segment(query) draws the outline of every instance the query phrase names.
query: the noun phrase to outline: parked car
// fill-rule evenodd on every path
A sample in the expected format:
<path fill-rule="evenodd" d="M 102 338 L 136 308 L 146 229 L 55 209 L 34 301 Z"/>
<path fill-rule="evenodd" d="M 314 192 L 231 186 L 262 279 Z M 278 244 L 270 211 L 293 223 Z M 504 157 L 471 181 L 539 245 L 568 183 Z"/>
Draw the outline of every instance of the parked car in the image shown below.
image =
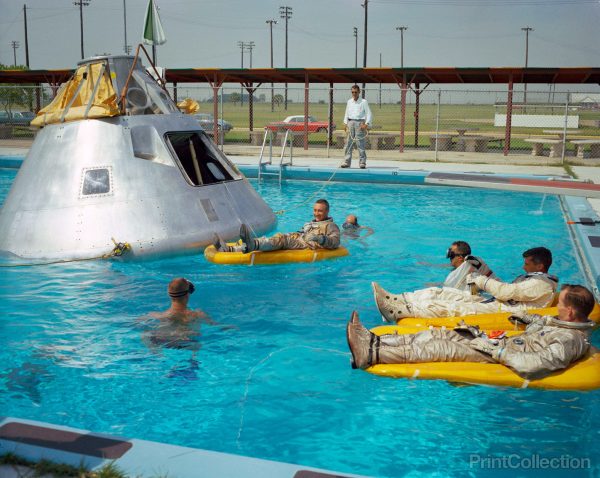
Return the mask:
<path fill-rule="evenodd" d="M 300 115 L 298 116 L 289 116 L 280 122 L 273 122 L 266 125 L 266 128 L 275 131 L 281 129 L 288 129 L 297 132 L 304 132 L 305 115 Z M 308 133 L 321 132 L 326 132 L 328 128 L 328 122 L 318 121 L 314 116 L 308 116 Z M 332 130 L 335 130 L 336 125 L 332 123 Z"/>
<path fill-rule="evenodd" d="M 17 111 L 7 112 L 3 110 L 0 110 L 0 124 L 24 125 L 28 125 L 35 117 L 35 113 L 27 111 Z"/>
<path fill-rule="evenodd" d="M 191 116 L 193 116 L 203 129 L 205 131 L 211 133 L 213 132 L 214 122 L 214 116 L 211 114 L 195 114 Z M 217 119 L 218 129 L 226 133 L 230 131 L 233 127 L 232 124 L 222 119 Z"/>

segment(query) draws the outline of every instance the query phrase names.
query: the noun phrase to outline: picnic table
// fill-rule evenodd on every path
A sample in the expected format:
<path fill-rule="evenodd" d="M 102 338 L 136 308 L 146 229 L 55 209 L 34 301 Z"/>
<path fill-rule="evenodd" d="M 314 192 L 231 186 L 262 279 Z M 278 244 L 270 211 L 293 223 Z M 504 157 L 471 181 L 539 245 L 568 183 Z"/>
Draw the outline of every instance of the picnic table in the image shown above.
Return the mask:
<path fill-rule="evenodd" d="M 596 139 L 591 139 L 571 140 L 569 141 L 577 147 L 577 151 L 576 156 L 580 158 L 585 158 L 585 146 L 588 145 L 590 146 L 590 158 L 596 158 L 600 157 L 600 138 Z"/>

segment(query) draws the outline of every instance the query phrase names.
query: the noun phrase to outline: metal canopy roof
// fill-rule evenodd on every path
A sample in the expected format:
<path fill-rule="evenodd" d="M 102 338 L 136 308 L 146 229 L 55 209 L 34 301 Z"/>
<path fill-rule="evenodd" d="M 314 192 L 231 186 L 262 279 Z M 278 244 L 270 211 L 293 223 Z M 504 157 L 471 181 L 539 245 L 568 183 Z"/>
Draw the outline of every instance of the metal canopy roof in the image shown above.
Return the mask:
<path fill-rule="evenodd" d="M 168 82 L 228 82 L 251 83 L 271 82 L 280 83 L 304 83 L 308 75 L 309 83 L 401 83 L 403 74 L 407 83 L 445 83 L 449 84 L 472 83 L 508 83 L 511 77 L 515 83 L 552 83 L 575 84 L 582 83 L 600 84 L 600 68 L 519 68 L 515 67 L 497 68 L 449 68 L 341 68 L 235 69 L 166 69 L 166 77 Z"/>
<path fill-rule="evenodd" d="M 475 68 L 434 67 L 430 68 L 276 68 L 233 69 L 201 68 L 165 69 L 166 81 L 173 83 L 254 83 L 304 83 L 308 77 L 309 83 L 401 83 L 404 75 L 406 83 L 473 84 L 499 83 L 508 84 L 511 78 L 514 83 L 600 84 L 600 68 L 587 67 L 565 68 L 526 68 L 519 67 Z M 0 83 L 60 83 L 69 79 L 75 70 L 0 70 Z"/>

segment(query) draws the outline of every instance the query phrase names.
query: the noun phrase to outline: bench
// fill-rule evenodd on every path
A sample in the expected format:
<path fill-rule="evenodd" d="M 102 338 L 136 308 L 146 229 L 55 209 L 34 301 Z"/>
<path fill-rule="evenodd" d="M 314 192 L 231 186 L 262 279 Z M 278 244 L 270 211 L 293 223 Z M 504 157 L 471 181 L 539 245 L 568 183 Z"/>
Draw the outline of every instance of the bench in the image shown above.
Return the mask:
<path fill-rule="evenodd" d="M 400 136 L 393 133 L 375 132 L 370 132 L 367 137 L 367 143 L 375 149 L 378 150 L 389 150 L 394 149 L 396 137 Z"/>
<path fill-rule="evenodd" d="M 559 139 L 539 138 L 526 138 L 524 141 L 532 144 L 532 156 L 544 156 L 543 151 L 545 143 L 546 144 L 550 145 L 549 157 L 561 157 L 563 141 Z"/>
<path fill-rule="evenodd" d="M 430 145 L 430 149 L 435 151 L 436 147 L 436 137 L 437 139 L 437 151 L 447 151 L 451 149 L 453 144 L 453 138 L 457 136 L 452 134 L 440 134 L 438 135 L 429 135 Z"/>
<path fill-rule="evenodd" d="M 258 146 L 262 146 L 265 133 L 265 131 L 263 130 L 255 130 L 249 132 L 250 140 L 250 144 L 253 145 Z M 276 133 L 272 133 L 274 134 L 274 140 L 275 138 Z"/>
<path fill-rule="evenodd" d="M 463 136 L 459 136 L 457 146 L 462 150 L 466 152 L 487 152 L 489 143 L 492 142 L 502 142 L 504 139 L 495 137 L 487 136 L 478 136 L 474 135 L 470 136 L 465 135 Z"/>
<path fill-rule="evenodd" d="M 584 139 L 582 140 L 570 140 L 571 143 L 577 146 L 577 151 L 576 156 L 580 158 L 584 158 L 585 146 L 588 145 L 590 146 L 590 158 L 596 158 L 600 157 L 600 139 L 596 140 L 594 139 Z"/>
<path fill-rule="evenodd" d="M 374 149 L 393 149 L 396 136 L 392 133 L 368 133 L 365 142 L 365 149 L 371 149 L 374 145 Z M 345 149 L 348 133 L 342 131 L 333 133 L 332 143 L 335 148 L 341 149 Z"/>

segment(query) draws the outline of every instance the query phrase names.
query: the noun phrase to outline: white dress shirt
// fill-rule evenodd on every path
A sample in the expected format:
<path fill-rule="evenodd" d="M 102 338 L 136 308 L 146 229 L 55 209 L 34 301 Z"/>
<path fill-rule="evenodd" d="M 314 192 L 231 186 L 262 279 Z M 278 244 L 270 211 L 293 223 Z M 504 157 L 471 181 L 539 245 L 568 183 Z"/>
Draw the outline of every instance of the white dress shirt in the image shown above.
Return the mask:
<path fill-rule="evenodd" d="M 356 101 L 352 98 L 350 98 L 347 103 L 343 124 L 347 124 L 349 119 L 358 120 L 364 120 L 367 125 L 371 127 L 372 114 L 366 99 L 360 98 Z"/>

